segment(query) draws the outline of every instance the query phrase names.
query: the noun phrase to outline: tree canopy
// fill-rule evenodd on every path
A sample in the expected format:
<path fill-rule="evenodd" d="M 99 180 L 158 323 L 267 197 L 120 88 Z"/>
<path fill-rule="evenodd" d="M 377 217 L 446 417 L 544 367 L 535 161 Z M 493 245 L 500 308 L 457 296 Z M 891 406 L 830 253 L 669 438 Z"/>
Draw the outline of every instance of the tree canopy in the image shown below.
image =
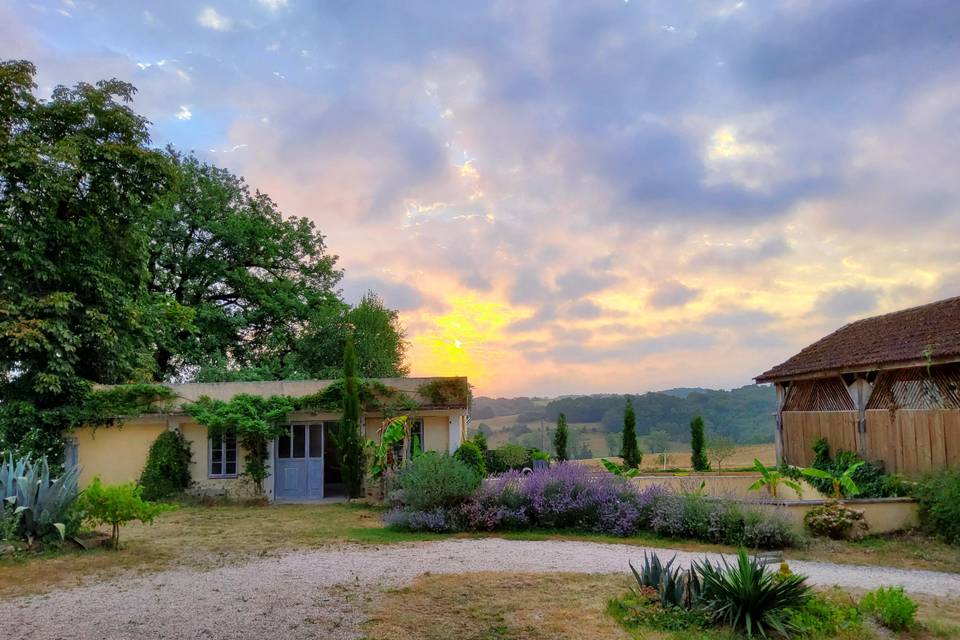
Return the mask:
<path fill-rule="evenodd" d="M 60 458 L 63 432 L 75 423 L 94 384 L 141 382 L 338 377 L 348 334 L 355 335 L 359 374 L 370 378 L 406 375 L 405 342 L 398 316 L 371 291 L 354 308 L 344 301 L 337 287 L 342 275 L 319 230 L 307 218 L 285 217 L 267 195 L 250 189 L 240 177 L 188 155 L 151 148 L 147 121 L 130 107 L 136 88 L 117 79 L 54 89 L 48 100 L 35 96 L 34 66 L 26 61 L 0 62 L 0 447 Z"/>
<path fill-rule="evenodd" d="M 65 407 L 87 394 L 91 382 L 113 383 L 146 378 L 150 370 L 151 328 L 155 319 L 145 287 L 147 275 L 143 259 L 146 240 L 140 223 L 147 209 L 170 183 L 169 166 L 161 154 L 148 148 L 147 122 L 129 107 L 135 87 L 117 80 L 55 88 L 49 101 L 33 96 L 35 67 L 27 61 L 0 62 L 0 442 L 57 458 L 61 454 L 60 433 L 69 423 Z"/>

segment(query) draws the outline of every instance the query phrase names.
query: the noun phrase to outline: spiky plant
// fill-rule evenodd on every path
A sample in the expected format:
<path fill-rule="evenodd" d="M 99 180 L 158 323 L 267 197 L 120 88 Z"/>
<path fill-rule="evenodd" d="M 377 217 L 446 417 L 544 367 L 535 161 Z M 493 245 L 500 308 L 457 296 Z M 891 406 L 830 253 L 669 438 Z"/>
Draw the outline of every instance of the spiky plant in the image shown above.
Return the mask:
<path fill-rule="evenodd" d="M 770 630 L 788 638 L 791 629 L 785 614 L 786 609 L 801 606 L 810 595 L 810 588 L 806 583 L 806 577 L 797 575 L 779 576 L 749 557 L 745 550 L 740 548 L 736 564 L 731 565 L 724 559 L 716 566 L 708 560 L 695 564 L 694 568 L 701 581 L 701 603 L 710 613 L 715 621 L 726 625 L 751 637 L 756 634 L 766 638 Z"/>

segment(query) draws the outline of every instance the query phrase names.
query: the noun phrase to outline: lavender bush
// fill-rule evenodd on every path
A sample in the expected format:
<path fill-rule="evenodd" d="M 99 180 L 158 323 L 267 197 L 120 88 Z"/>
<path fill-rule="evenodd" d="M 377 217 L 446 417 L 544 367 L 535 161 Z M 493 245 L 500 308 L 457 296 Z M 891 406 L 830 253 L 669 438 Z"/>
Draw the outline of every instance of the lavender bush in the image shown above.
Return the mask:
<path fill-rule="evenodd" d="M 466 500 L 455 506 L 417 511 L 408 504 L 389 512 L 387 522 L 392 526 L 422 531 L 488 531 L 518 529 L 572 529 L 624 536 L 650 531 L 669 538 L 690 538 L 709 542 L 767 548 L 789 546 L 796 542 L 796 534 L 786 518 L 759 507 L 692 494 L 676 494 L 658 485 L 641 490 L 627 478 L 593 472 L 587 467 L 573 463 L 561 463 L 551 468 L 537 471 L 525 476 L 518 471 L 510 471 L 489 479 Z"/>

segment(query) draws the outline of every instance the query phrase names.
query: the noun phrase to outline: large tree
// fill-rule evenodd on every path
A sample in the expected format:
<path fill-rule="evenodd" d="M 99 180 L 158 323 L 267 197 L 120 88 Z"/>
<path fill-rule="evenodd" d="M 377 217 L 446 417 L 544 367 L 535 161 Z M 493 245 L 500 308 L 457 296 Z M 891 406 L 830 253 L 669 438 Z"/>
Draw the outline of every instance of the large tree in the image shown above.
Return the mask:
<path fill-rule="evenodd" d="M 290 374 L 289 358 L 311 318 L 342 315 L 344 309 L 335 289 L 342 273 L 335 268 L 336 256 L 327 253 L 323 236 L 308 219 L 283 216 L 269 196 L 249 189 L 242 178 L 192 157 L 168 151 L 168 156 L 177 173 L 174 185 L 151 209 L 147 227 L 149 288 L 157 308 L 172 322 L 160 323 L 155 353 L 157 380 L 189 379 L 205 368 L 207 378 L 252 368 L 254 377 L 285 377 Z"/>
<path fill-rule="evenodd" d="M 68 407 L 83 398 L 93 383 L 117 383 L 149 377 L 151 326 L 155 320 L 146 289 L 144 217 L 148 206 L 164 188 L 169 176 L 167 159 L 148 148 L 147 122 L 128 106 L 136 89 L 117 79 L 54 89 L 49 101 L 35 97 L 34 66 L 26 61 L 0 62 L 0 447 L 58 457 L 62 451 L 61 432 L 69 423 Z"/>

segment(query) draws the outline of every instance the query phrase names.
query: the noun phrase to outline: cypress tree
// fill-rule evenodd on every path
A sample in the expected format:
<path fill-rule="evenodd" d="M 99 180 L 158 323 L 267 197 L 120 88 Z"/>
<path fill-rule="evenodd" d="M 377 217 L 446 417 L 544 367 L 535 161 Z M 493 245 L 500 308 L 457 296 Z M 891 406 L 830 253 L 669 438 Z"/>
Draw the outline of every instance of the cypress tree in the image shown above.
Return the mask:
<path fill-rule="evenodd" d="M 360 430 L 360 413 L 359 382 L 357 376 L 357 362 L 353 336 L 347 338 L 344 354 L 343 383 L 343 406 L 341 420 L 335 432 L 335 442 L 337 446 L 346 493 L 349 498 L 361 497 L 366 469 L 366 457 Z"/>
<path fill-rule="evenodd" d="M 693 470 L 699 472 L 708 471 L 710 467 L 706 450 L 704 431 L 704 421 L 700 416 L 696 416 L 690 423 L 691 443 L 691 461 Z"/>
<path fill-rule="evenodd" d="M 639 467 L 642 457 L 641 453 L 638 446 L 636 434 L 636 416 L 630 399 L 628 396 L 624 414 L 624 423 L 622 437 L 622 450 L 621 454 L 625 466 L 632 468 Z"/>
<path fill-rule="evenodd" d="M 556 452 L 557 459 L 562 462 L 568 460 L 567 446 L 569 433 L 568 430 L 566 418 L 564 413 L 560 413 L 558 417 L 556 430 L 554 435 L 553 442 Z"/>

